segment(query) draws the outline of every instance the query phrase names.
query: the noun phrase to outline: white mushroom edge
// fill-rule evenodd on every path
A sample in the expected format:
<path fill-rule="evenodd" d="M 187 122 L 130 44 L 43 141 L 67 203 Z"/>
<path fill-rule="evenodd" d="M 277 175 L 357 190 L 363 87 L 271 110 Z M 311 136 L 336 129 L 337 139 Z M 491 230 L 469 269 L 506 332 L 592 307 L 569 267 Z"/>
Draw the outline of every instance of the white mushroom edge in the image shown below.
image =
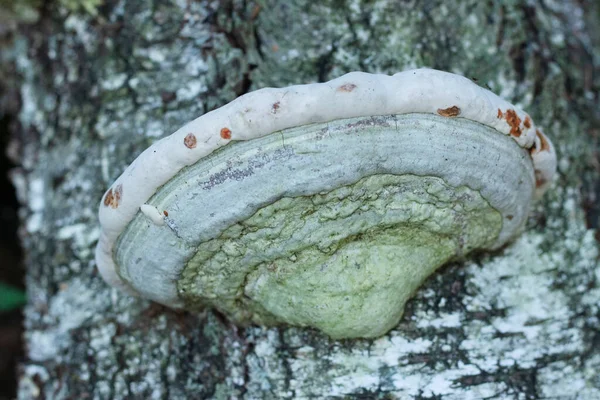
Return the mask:
<path fill-rule="evenodd" d="M 535 125 L 525 112 L 462 76 L 432 69 L 416 69 L 398 73 L 393 76 L 360 72 L 351 72 L 329 82 L 291 86 L 283 88 L 265 88 L 244 95 L 225 105 L 190 122 L 171 135 L 156 142 L 142 153 L 121 175 L 104 195 L 99 210 L 101 232 L 96 251 L 96 263 L 105 282 L 135 296 L 137 292 L 118 276 L 113 256 L 115 242 L 139 210 L 155 224 L 163 224 L 163 219 L 160 210 L 145 204 L 156 191 L 183 168 L 193 164 L 231 141 L 255 139 L 284 129 L 309 124 L 363 116 L 417 113 L 425 113 L 464 118 L 483 124 L 512 137 L 518 145 L 530 151 L 536 177 L 536 197 L 541 196 L 551 182 L 556 169 L 556 155 L 552 143 Z"/>

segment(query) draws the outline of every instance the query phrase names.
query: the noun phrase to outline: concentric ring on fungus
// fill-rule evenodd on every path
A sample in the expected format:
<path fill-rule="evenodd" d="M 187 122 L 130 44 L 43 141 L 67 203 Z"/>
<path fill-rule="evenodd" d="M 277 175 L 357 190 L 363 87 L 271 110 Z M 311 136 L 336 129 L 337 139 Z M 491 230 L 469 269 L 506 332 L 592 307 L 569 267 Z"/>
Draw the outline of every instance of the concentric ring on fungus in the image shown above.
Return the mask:
<path fill-rule="evenodd" d="M 262 89 L 247 94 L 218 109 L 200 117 L 145 150 L 110 187 L 102 199 L 99 212 L 102 230 L 96 253 L 97 266 L 105 280 L 113 286 L 175 308 L 215 307 L 237 323 L 280 324 L 315 327 L 336 338 L 381 336 L 399 322 L 406 301 L 436 268 L 473 250 L 499 248 L 522 231 L 533 198 L 545 192 L 555 172 L 556 158 L 553 145 L 526 113 L 460 75 L 428 69 L 404 71 L 392 76 L 354 72 L 325 83 Z"/>

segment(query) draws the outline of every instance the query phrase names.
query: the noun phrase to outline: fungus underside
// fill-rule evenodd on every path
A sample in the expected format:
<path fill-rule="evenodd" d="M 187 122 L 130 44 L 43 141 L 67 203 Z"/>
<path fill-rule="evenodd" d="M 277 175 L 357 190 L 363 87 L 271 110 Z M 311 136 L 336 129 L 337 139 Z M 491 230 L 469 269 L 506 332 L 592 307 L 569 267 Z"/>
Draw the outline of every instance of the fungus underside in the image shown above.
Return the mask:
<path fill-rule="evenodd" d="M 534 185 L 533 167 L 528 152 L 520 148 L 511 138 L 481 124 L 465 119 L 416 114 L 355 118 L 293 128 L 248 141 L 231 143 L 177 174 L 147 202 L 160 210 L 169 210 L 167 227 L 155 226 L 139 213 L 119 238 L 115 254 L 120 276 L 154 300 L 166 303 L 179 302 L 186 308 L 215 307 L 239 324 L 254 323 L 269 325 L 285 324 L 315 327 L 335 338 L 380 336 L 399 322 L 407 301 L 431 273 L 448 261 L 462 257 L 475 249 L 494 248 L 505 230 L 512 236 L 524 223 Z"/>
<path fill-rule="evenodd" d="M 380 174 L 364 178 L 355 184 L 335 189 L 325 194 L 282 199 L 257 211 L 253 216 L 226 229 L 219 237 L 200 244 L 196 254 L 187 264 L 178 283 L 179 292 L 189 308 L 211 306 L 231 317 L 236 323 L 281 324 L 316 327 L 333 337 L 368 337 L 379 336 L 396 325 L 402 314 L 405 302 L 431 273 L 458 254 L 465 254 L 476 248 L 492 245 L 501 228 L 502 218 L 477 192 L 465 187 L 456 188 L 449 186 L 440 178 L 409 175 Z"/>

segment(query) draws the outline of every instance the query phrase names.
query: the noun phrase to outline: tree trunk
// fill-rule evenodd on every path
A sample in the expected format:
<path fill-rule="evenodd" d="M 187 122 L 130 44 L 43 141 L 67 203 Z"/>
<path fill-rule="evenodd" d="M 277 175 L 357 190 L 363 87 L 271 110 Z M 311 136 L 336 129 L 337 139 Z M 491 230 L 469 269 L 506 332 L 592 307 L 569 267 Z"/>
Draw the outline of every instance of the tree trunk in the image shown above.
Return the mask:
<path fill-rule="evenodd" d="M 20 78 L 20 108 L 11 153 L 21 164 L 12 175 L 22 206 L 22 242 L 27 255 L 26 357 L 21 367 L 19 398 L 75 399 L 284 398 L 442 398 L 446 399 L 519 398 L 600 399 L 600 274 L 598 225 L 600 184 L 599 38 L 600 6 L 593 0 L 422 1 L 348 0 L 233 0 L 209 1 L 106 0 L 96 9 L 91 1 L 52 2 L 42 8 L 37 23 L 19 28 L 1 68 Z M 128 296 L 108 287 L 98 275 L 92 253 L 99 234 L 97 207 L 105 189 L 146 146 L 198 116 L 254 89 L 329 80 L 352 70 L 389 73 L 423 66 L 460 73 L 525 109 L 555 142 L 559 158 L 559 174 L 548 194 L 533 209 L 526 233 L 502 250 L 473 256 L 445 267 L 432 276 L 410 302 L 400 324 L 386 336 L 375 340 L 332 340 L 312 329 L 236 327 L 211 311 L 200 314 L 178 312 Z M 88 7 L 61 6 L 81 2 Z"/>

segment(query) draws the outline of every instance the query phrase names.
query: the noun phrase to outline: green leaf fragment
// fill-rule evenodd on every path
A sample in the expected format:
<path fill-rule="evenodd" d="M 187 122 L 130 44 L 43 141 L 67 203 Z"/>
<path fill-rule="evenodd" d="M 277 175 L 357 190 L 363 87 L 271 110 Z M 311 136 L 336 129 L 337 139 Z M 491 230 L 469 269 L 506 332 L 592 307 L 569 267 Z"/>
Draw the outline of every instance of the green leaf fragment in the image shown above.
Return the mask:
<path fill-rule="evenodd" d="M 0 282 L 0 312 L 7 311 L 11 311 L 21 307 L 26 303 L 26 295 L 24 291 L 13 286 Z"/>

